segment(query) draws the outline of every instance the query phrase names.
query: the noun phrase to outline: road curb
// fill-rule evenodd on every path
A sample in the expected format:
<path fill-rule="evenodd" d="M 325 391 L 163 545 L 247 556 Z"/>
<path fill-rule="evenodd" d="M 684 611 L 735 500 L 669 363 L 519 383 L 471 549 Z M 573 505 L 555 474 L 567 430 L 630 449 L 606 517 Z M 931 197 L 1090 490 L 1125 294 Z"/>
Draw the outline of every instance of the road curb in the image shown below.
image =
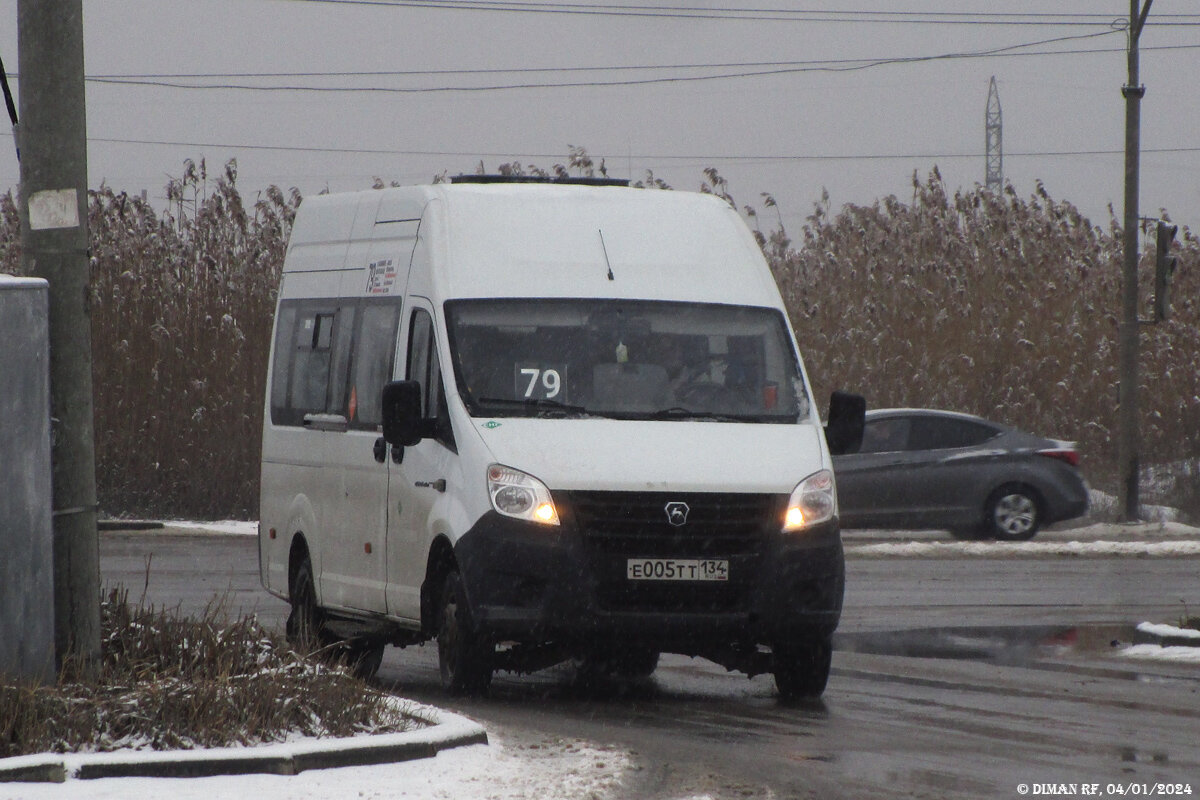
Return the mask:
<path fill-rule="evenodd" d="M 486 730 L 479 724 L 464 717 L 429 706 L 420 706 L 406 712 L 430 723 L 429 727 L 407 732 L 346 738 L 314 739 L 252 747 L 169 751 L 128 751 L 86 754 L 46 754 L 0 759 L 0 782 L 62 782 L 72 779 L 82 780 L 121 777 L 172 777 L 183 778 L 249 774 L 295 775 L 308 770 L 352 766 L 363 766 L 433 757 L 443 750 L 489 742 Z"/>
<path fill-rule="evenodd" d="M 1186 628 L 1178 628 L 1167 625 L 1159 625 L 1143 622 L 1136 627 L 1133 636 L 1133 644 L 1151 644 L 1163 647 L 1189 647 L 1200 648 L 1200 631 Z"/>

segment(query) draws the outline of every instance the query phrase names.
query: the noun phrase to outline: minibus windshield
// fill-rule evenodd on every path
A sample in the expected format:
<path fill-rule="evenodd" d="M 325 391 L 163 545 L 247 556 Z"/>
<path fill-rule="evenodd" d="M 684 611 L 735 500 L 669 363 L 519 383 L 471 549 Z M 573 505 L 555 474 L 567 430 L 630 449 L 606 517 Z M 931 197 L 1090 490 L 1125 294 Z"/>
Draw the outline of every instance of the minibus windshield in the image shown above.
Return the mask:
<path fill-rule="evenodd" d="M 451 300 L 445 306 L 458 390 L 471 416 L 605 417 L 640 419 L 794 422 L 809 416 L 809 397 L 782 313 L 771 308 L 680 302 L 526 298 Z"/>

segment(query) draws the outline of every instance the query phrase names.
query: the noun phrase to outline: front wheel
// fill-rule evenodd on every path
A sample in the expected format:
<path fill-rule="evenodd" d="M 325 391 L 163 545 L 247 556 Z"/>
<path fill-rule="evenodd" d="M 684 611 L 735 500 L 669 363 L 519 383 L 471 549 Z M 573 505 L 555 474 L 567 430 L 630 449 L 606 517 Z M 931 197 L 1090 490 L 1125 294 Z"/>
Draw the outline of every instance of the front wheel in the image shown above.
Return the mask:
<path fill-rule="evenodd" d="M 476 694 L 485 692 L 492 679 L 494 648 L 490 642 L 478 634 L 467 603 L 460 574 L 454 570 L 447 575 L 443 585 L 437 641 L 441 681 L 444 689 L 451 694 Z"/>
<path fill-rule="evenodd" d="M 832 635 L 814 632 L 774 646 L 774 678 L 780 697 L 785 700 L 812 699 L 819 698 L 825 690 L 831 669 L 832 653 Z"/>
<path fill-rule="evenodd" d="M 1006 485 L 995 491 L 990 498 L 987 508 L 986 526 L 990 534 L 999 540 L 1015 541 L 1028 540 L 1036 534 L 1041 524 L 1041 517 L 1039 501 L 1033 491 L 1027 487 L 1016 485 Z"/>

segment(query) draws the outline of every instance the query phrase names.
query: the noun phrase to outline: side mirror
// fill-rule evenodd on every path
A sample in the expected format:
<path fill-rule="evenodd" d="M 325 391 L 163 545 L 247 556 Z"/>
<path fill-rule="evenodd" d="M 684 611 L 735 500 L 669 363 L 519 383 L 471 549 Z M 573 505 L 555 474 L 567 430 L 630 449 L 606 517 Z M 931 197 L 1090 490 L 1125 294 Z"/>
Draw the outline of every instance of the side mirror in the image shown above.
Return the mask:
<path fill-rule="evenodd" d="M 384 439 L 393 446 L 410 446 L 418 444 L 425 436 L 425 426 L 421 414 L 421 385 L 415 381 L 393 381 L 384 385 L 382 392 L 382 423 Z"/>
<path fill-rule="evenodd" d="M 865 424 L 866 400 L 860 395 L 835 390 L 831 396 L 827 424 L 825 428 L 825 435 L 831 455 L 841 455 L 857 453 L 861 446 Z"/>

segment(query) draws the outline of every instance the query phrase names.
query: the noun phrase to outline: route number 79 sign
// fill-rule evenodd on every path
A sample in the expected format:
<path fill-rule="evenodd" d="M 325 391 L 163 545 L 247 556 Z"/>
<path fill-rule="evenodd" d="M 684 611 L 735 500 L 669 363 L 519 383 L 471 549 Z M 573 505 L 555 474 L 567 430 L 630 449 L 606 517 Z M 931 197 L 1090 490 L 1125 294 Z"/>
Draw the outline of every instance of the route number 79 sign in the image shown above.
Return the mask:
<path fill-rule="evenodd" d="M 566 395 L 566 364 L 549 364 L 521 363 L 514 366 L 515 394 L 518 399 L 535 400 L 543 399 L 563 402 Z"/>

